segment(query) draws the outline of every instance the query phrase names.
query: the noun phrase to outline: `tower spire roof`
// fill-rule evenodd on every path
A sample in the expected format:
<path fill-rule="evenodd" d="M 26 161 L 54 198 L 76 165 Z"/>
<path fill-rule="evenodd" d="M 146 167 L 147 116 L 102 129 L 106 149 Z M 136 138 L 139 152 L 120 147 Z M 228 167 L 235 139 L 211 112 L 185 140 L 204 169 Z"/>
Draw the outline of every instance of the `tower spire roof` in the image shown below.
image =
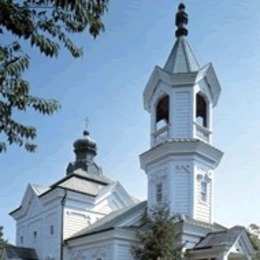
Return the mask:
<path fill-rule="evenodd" d="M 177 39 L 163 69 L 169 73 L 182 73 L 193 72 L 198 71 L 200 67 L 192 50 L 186 38 L 188 31 L 186 27 L 188 23 L 188 15 L 185 10 L 185 5 L 181 2 L 178 7 L 178 10 L 176 14 L 175 20 L 175 24 L 177 28 L 175 35 Z"/>

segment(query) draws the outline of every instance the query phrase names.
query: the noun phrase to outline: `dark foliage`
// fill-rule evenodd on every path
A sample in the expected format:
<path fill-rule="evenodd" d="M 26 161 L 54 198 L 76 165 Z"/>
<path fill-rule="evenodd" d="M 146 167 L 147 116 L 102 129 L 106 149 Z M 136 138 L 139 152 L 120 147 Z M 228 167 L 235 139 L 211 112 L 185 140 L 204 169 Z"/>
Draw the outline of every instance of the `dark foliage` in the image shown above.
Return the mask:
<path fill-rule="evenodd" d="M 251 224 L 249 227 L 250 230 L 250 234 L 251 240 L 255 249 L 256 253 L 256 254 L 253 259 L 254 260 L 260 260 L 260 228 L 259 226 L 255 224 Z"/>
<path fill-rule="evenodd" d="M 163 260 L 182 259 L 182 247 L 180 244 L 179 237 L 174 220 L 166 206 L 161 206 L 154 209 L 148 214 L 144 216 L 144 224 L 141 229 L 137 233 L 138 243 L 133 245 L 132 250 L 132 254 L 135 260 L 156 260 L 160 259 Z"/>
<path fill-rule="evenodd" d="M 66 48 L 73 57 L 78 58 L 83 54 L 81 49 L 76 46 L 72 41 L 69 36 L 87 31 L 91 36 L 96 37 L 104 28 L 101 18 L 107 9 L 109 0 L 26 0 L 22 1 L 8 0 L 0 0 L 0 35 L 13 35 L 7 38 L 11 41 L 7 44 L 0 43 L 0 132 L 1 136 L 0 143 L 0 152 L 5 151 L 8 145 L 14 144 L 25 147 L 27 151 L 34 152 L 37 146 L 33 141 L 37 133 L 35 127 L 24 125 L 14 119 L 14 114 L 18 112 L 25 111 L 30 108 L 44 115 L 51 115 L 60 108 L 59 103 L 55 100 L 36 97 L 30 94 L 30 84 L 22 76 L 24 71 L 29 68 L 30 56 L 23 51 L 20 39 L 27 41 L 33 46 L 39 49 L 42 54 L 51 57 L 57 57 L 61 48 Z"/>
<path fill-rule="evenodd" d="M 7 242 L 5 239 L 4 241 L 3 234 L 4 236 L 3 232 L 3 228 L 4 227 L 0 226 L 0 252 L 2 248 L 3 249 L 7 243 Z"/>

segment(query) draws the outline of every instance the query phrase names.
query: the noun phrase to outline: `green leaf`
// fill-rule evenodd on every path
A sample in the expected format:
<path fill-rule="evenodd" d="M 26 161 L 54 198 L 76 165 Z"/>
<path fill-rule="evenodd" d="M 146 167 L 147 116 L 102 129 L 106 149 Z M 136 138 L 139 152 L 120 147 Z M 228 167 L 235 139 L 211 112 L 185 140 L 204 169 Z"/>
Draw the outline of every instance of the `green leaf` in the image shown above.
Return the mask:
<path fill-rule="evenodd" d="M 30 57 L 24 52 L 22 39 L 33 47 L 38 49 L 40 53 L 48 57 L 57 57 L 61 48 L 66 49 L 73 57 L 77 58 L 83 56 L 83 49 L 76 46 L 71 37 L 72 33 L 74 34 L 85 33 L 95 37 L 104 30 L 104 25 L 102 21 L 103 14 L 107 11 L 109 0 L 55 0 L 51 1 L 33 0 L 26 0 L 21 2 L 13 1 L 0 1 L 0 34 L 8 33 L 7 39 L 11 39 L 10 44 L 0 43 L 0 133 L 4 138 L 0 142 L 0 152 L 6 151 L 8 144 L 15 144 L 24 148 L 30 152 L 36 151 L 36 144 L 26 142 L 36 138 L 36 129 L 15 121 L 13 116 L 20 112 L 25 112 L 30 108 L 43 115 L 51 115 L 60 109 L 60 105 L 56 100 L 48 99 L 32 96 L 30 92 L 30 84 L 23 77 L 23 73 L 29 68 L 30 62 Z"/>

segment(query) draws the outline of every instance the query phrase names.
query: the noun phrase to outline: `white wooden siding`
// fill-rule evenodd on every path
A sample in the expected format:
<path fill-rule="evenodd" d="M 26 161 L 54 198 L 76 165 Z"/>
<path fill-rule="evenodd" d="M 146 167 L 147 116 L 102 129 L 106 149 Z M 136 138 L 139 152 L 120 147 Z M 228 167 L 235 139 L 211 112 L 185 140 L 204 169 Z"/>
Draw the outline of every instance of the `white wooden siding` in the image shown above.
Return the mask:
<path fill-rule="evenodd" d="M 160 183 L 162 184 L 162 201 L 166 203 L 169 201 L 169 187 L 168 180 L 167 167 L 164 167 L 159 170 L 157 170 L 152 173 L 148 175 L 148 207 L 151 208 L 152 208 L 157 205 L 157 201 L 156 186 L 159 182 Z"/>
<path fill-rule="evenodd" d="M 99 245 L 94 247 L 92 246 L 94 245 L 90 246 L 84 245 L 84 247 L 73 247 L 72 249 L 65 251 L 64 259 L 69 260 L 78 260 L 78 259 L 95 260 L 99 259 L 106 260 L 113 260 L 115 259 L 113 254 L 115 249 L 113 243 L 99 243 Z"/>
<path fill-rule="evenodd" d="M 172 189 L 173 189 L 171 193 L 173 197 L 171 198 L 172 204 L 172 209 L 173 213 L 181 213 L 186 214 L 190 216 L 191 214 L 190 210 L 191 208 L 191 192 L 192 192 L 190 188 L 191 176 L 191 171 L 187 169 L 185 165 L 176 165 L 171 180 L 171 185 Z"/>
<path fill-rule="evenodd" d="M 212 188 L 212 184 L 210 181 L 208 184 L 208 191 L 207 193 L 208 197 L 206 202 L 201 201 L 201 186 L 200 181 L 196 181 L 196 191 L 197 189 L 196 196 L 196 203 L 195 207 L 196 211 L 196 219 L 201 221 L 208 222 L 209 224 L 210 220 L 211 216 L 210 217 L 212 198 L 212 191 L 211 193 Z"/>
<path fill-rule="evenodd" d="M 87 227 L 95 222 L 99 219 L 103 217 L 105 215 L 100 214 L 96 214 L 85 210 L 83 211 L 69 209 L 65 209 L 64 216 L 64 239 L 65 239 L 73 235 L 83 229 Z"/>
<path fill-rule="evenodd" d="M 171 125 L 172 125 L 174 130 L 174 134 L 173 138 L 187 138 L 191 137 L 191 114 L 192 110 L 191 105 L 191 95 L 189 91 L 185 91 L 181 92 L 176 92 L 174 98 L 172 102 L 173 110 L 172 120 Z"/>
<path fill-rule="evenodd" d="M 26 216 L 18 221 L 17 227 L 21 226 L 22 229 L 18 228 L 17 237 L 17 245 L 27 247 L 35 248 L 35 249 L 40 260 L 45 259 L 48 255 L 54 257 L 57 259 L 59 258 L 60 238 L 60 227 L 59 208 L 55 207 L 56 208 L 48 208 L 44 211 L 42 207 L 40 211 L 34 213 L 38 216 L 30 217 Z M 50 233 L 50 226 L 53 222 L 54 226 L 54 233 L 52 236 Z M 24 243 L 21 245 L 19 239 L 22 234 L 24 238 Z M 33 234 L 35 230 L 37 233 L 37 237 L 35 240 Z"/>
<path fill-rule="evenodd" d="M 115 260 L 121 260 L 119 259 L 126 260 L 132 260 L 133 258 L 131 252 L 131 248 L 132 244 L 130 242 L 128 245 L 124 244 L 121 244 L 117 245 L 117 251 L 116 249 L 117 254 Z"/>
<path fill-rule="evenodd" d="M 44 226 L 44 239 L 41 241 L 43 249 L 42 256 L 44 260 L 47 256 L 54 257 L 59 257 L 60 239 L 60 226 L 61 228 L 60 221 L 60 213 L 59 209 L 55 208 L 57 209 L 53 209 L 46 214 L 44 215 L 46 216 L 43 224 Z M 50 233 L 50 227 L 51 225 L 55 225 L 54 226 L 53 234 Z"/>

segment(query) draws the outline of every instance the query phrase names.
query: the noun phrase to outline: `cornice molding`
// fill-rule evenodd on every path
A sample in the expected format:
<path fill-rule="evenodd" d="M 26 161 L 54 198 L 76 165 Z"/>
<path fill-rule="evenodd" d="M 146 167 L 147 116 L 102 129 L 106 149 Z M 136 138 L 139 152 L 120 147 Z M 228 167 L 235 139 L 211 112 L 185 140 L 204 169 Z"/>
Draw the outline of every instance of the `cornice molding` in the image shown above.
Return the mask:
<path fill-rule="evenodd" d="M 140 155 L 140 161 L 141 167 L 144 171 L 150 165 L 157 162 L 170 156 L 178 156 L 188 155 L 201 157 L 206 160 L 211 165 L 213 169 L 217 167 L 224 153 L 214 147 L 199 140 L 196 139 L 186 140 L 170 140 L 164 143 L 154 147 L 144 153 Z"/>

